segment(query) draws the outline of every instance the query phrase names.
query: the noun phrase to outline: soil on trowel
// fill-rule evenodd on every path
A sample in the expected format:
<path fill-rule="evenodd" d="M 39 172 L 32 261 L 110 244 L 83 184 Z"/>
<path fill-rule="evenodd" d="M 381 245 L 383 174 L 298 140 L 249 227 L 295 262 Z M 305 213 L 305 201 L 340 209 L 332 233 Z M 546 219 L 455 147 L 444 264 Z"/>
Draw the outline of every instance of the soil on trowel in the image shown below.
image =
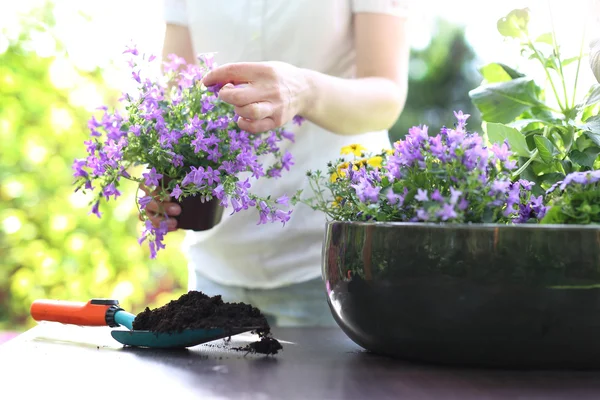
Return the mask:
<path fill-rule="evenodd" d="M 219 295 L 211 297 L 199 291 L 189 291 L 178 299 L 171 301 L 163 306 L 153 309 L 147 308 L 136 316 L 133 322 L 133 330 L 146 330 L 158 333 L 180 332 L 186 329 L 213 329 L 218 328 L 223 329 L 227 332 L 232 333 L 241 328 L 250 327 L 257 327 L 252 331 L 260 337 L 259 341 L 251 343 L 246 346 L 233 348 L 234 350 L 271 355 L 277 354 L 282 348 L 281 343 L 272 337 L 270 327 L 265 317 L 257 307 L 243 303 L 225 303 Z"/>

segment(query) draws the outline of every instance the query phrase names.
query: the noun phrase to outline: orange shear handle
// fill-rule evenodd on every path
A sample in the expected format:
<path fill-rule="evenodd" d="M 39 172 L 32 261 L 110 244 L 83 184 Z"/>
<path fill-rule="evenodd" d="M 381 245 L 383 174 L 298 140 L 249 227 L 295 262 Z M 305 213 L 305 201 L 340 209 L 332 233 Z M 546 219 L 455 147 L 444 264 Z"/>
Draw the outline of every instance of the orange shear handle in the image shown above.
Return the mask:
<path fill-rule="evenodd" d="M 41 300 L 35 300 L 30 307 L 30 315 L 37 321 L 50 321 L 83 326 L 107 326 L 106 315 L 108 309 L 115 305 L 118 306 L 118 302 L 113 300 L 93 299 L 87 302 L 78 302 L 58 300 L 49 300 L 43 299 Z"/>

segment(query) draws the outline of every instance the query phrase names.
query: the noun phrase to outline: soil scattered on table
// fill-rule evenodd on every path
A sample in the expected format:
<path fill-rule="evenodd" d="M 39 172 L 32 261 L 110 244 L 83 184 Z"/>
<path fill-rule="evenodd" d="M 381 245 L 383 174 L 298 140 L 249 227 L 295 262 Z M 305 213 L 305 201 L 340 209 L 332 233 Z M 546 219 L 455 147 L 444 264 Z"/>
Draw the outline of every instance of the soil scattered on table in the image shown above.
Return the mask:
<path fill-rule="evenodd" d="M 136 316 L 133 322 L 133 330 L 146 330 L 158 333 L 164 333 L 181 332 L 185 329 L 223 329 L 230 334 L 234 334 L 240 329 L 251 327 L 255 328 L 252 332 L 258 334 L 260 340 L 243 347 L 232 348 L 233 350 L 270 355 L 277 354 L 282 348 L 281 343 L 272 337 L 269 324 L 259 309 L 248 304 L 242 303 L 225 303 L 219 295 L 211 297 L 199 291 L 189 291 L 178 299 L 171 301 L 163 306 L 153 309 L 147 308 Z"/>

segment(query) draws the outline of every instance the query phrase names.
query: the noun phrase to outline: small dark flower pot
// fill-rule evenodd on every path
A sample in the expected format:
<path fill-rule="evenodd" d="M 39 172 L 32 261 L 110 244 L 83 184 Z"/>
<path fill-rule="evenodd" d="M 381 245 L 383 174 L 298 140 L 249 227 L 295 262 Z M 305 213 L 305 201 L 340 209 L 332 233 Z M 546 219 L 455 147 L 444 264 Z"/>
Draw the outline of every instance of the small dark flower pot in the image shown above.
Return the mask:
<path fill-rule="evenodd" d="M 335 320 L 349 337 L 359 345 L 375 353 L 408 360 L 456 365 L 521 368 L 600 368 L 600 228 L 596 226 L 551 225 L 472 225 L 389 223 L 332 222 L 327 225 L 323 258 L 323 276 L 326 285 L 328 302 Z"/>
<path fill-rule="evenodd" d="M 212 200 L 203 202 L 201 196 L 190 196 L 177 200 L 172 197 L 171 201 L 179 204 L 181 208 L 181 213 L 174 218 L 178 221 L 177 225 L 178 229 L 198 231 L 205 231 L 211 229 L 221 221 L 224 207 L 219 204 L 219 200 L 214 198 Z M 165 178 L 163 183 L 167 186 L 170 181 L 170 178 Z"/>
<path fill-rule="evenodd" d="M 179 201 L 173 200 L 181 206 L 181 214 L 175 217 L 178 222 L 178 228 L 186 230 L 201 231 L 209 230 L 218 224 L 221 220 L 224 207 L 219 204 L 219 200 L 213 198 L 212 200 L 202 202 L 200 196 L 193 196 L 180 199 Z"/>

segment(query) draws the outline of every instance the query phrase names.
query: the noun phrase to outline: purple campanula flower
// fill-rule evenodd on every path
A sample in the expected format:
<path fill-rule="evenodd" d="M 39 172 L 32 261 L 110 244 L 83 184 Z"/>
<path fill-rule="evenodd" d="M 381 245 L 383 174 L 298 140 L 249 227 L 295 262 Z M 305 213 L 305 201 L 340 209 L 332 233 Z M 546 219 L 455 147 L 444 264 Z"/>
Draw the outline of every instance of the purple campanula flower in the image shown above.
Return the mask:
<path fill-rule="evenodd" d="M 423 209 L 419 208 L 421 209 L 417 209 L 416 214 L 417 219 L 423 221 L 427 221 L 429 220 L 429 216 L 428 212 Z"/>
<path fill-rule="evenodd" d="M 147 196 L 140 197 L 138 200 L 138 203 L 140 207 L 141 210 L 145 209 L 148 204 L 152 201 L 152 197 L 147 195 Z"/>
<path fill-rule="evenodd" d="M 121 194 L 117 189 L 114 183 L 111 183 L 103 188 L 103 195 L 105 196 L 106 200 L 109 200 L 110 196 L 114 196 L 115 200 L 118 196 L 122 195 Z"/>
<path fill-rule="evenodd" d="M 215 66 L 216 68 L 216 64 L 214 60 L 214 53 L 205 53 L 203 54 L 199 54 L 197 58 L 200 63 L 205 65 L 207 69 L 212 70 Z"/>
<path fill-rule="evenodd" d="M 205 176 L 205 172 L 203 167 L 196 167 L 192 166 L 189 173 L 185 176 L 181 183 L 181 186 L 186 186 L 192 184 L 198 187 L 201 187 Z"/>
<path fill-rule="evenodd" d="M 147 173 L 143 173 L 142 175 L 145 180 L 144 182 L 146 186 L 150 187 L 159 185 L 159 180 L 162 179 L 163 175 L 158 173 L 154 167 L 152 167 L 150 171 Z"/>
<path fill-rule="evenodd" d="M 470 114 L 463 114 L 462 110 L 457 111 L 459 112 L 454 111 L 454 114 L 457 119 L 457 128 L 464 129 L 467 120 L 470 116 Z"/>
<path fill-rule="evenodd" d="M 182 194 L 182 191 L 179 185 L 180 184 L 176 184 L 172 191 L 171 190 L 170 196 L 178 200 Z"/>
<path fill-rule="evenodd" d="M 293 117 L 293 123 L 299 126 L 305 121 L 305 118 L 301 116 L 297 115 Z"/>
<path fill-rule="evenodd" d="M 218 146 L 214 146 L 213 148 L 208 149 L 207 154 L 207 159 L 216 163 L 218 163 L 222 155 L 219 151 L 219 147 Z"/>
<path fill-rule="evenodd" d="M 197 153 L 201 151 L 208 152 L 207 139 L 203 137 L 201 132 L 199 130 L 198 134 L 195 139 L 194 138 L 191 142 L 192 148 L 193 146 L 194 153 Z"/>
<path fill-rule="evenodd" d="M 289 131 L 284 130 L 282 131 L 281 132 L 281 136 L 286 139 L 292 142 L 295 142 L 295 137 L 294 133 Z"/>
<path fill-rule="evenodd" d="M 367 204 L 372 203 L 377 203 L 379 199 L 379 194 L 382 187 L 374 187 L 365 180 L 362 180 L 359 184 L 351 185 L 356 192 L 356 194 L 360 201 Z"/>
<path fill-rule="evenodd" d="M 101 213 L 99 210 L 99 201 L 96 201 L 93 205 L 90 213 L 96 214 L 95 215 L 99 218 L 101 218 Z"/>
<path fill-rule="evenodd" d="M 273 220 L 282 222 L 283 226 L 290 220 L 291 215 L 292 211 L 285 211 L 278 209 L 277 208 L 274 212 Z"/>
<path fill-rule="evenodd" d="M 201 110 L 203 114 L 205 114 L 213 110 L 215 106 L 214 101 L 215 99 L 216 101 L 216 97 L 212 96 L 203 99 L 201 105 Z"/>
<path fill-rule="evenodd" d="M 270 213 L 271 211 L 267 205 L 264 201 L 260 201 L 259 204 L 259 220 L 258 224 L 265 224 L 270 221 L 269 220 Z"/>
<path fill-rule="evenodd" d="M 173 166 L 178 167 L 183 167 L 184 165 L 184 159 L 183 155 L 177 154 L 170 152 L 167 153 L 171 156 L 171 157 L 170 161 Z"/>
<path fill-rule="evenodd" d="M 132 54 L 134 56 L 138 56 L 139 54 L 139 52 L 135 45 L 132 44 L 132 45 L 126 47 L 126 50 L 122 53 L 125 54 L 129 53 Z"/>
<path fill-rule="evenodd" d="M 458 190 L 451 186 L 450 189 L 451 196 L 450 199 L 450 204 L 455 205 L 457 202 L 459 198 L 463 193 L 462 191 Z"/>
<path fill-rule="evenodd" d="M 141 133 L 141 127 L 138 125 L 132 125 L 129 129 L 129 130 L 134 136 L 138 136 L 139 137 Z"/>
<path fill-rule="evenodd" d="M 204 174 L 204 178 L 211 187 L 216 181 L 216 183 L 220 183 L 220 179 L 219 177 L 220 173 L 218 169 L 214 169 L 214 170 L 209 166 L 208 166 Z"/>
<path fill-rule="evenodd" d="M 132 71 L 132 76 L 136 82 L 141 83 L 141 79 L 139 74 L 139 70 L 138 72 L 134 71 Z"/>
<path fill-rule="evenodd" d="M 242 210 L 243 210 L 243 206 L 238 199 L 239 198 L 233 197 L 231 199 L 231 204 L 234 211 L 234 212 L 238 212 Z"/>
<path fill-rule="evenodd" d="M 417 189 L 417 194 L 415 197 L 416 200 L 423 202 L 425 202 L 429 200 L 428 195 L 428 191 L 426 190 L 421 189 Z"/>
<path fill-rule="evenodd" d="M 508 143 L 506 141 L 499 145 L 495 143 L 490 147 L 490 149 L 498 159 L 499 161 L 503 162 L 507 161 L 511 153 L 509 149 Z"/>
<path fill-rule="evenodd" d="M 221 184 L 219 184 L 213 189 L 212 194 L 218 199 L 223 199 L 224 195 L 225 197 L 225 193 L 224 186 Z"/>
<path fill-rule="evenodd" d="M 288 151 L 286 151 L 283 156 L 281 161 L 282 163 L 282 167 L 287 170 L 289 171 L 290 169 L 294 164 L 291 153 Z"/>
<path fill-rule="evenodd" d="M 77 178 L 78 177 L 88 178 L 89 174 L 83 168 L 87 166 L 86 160 L 81 159 L 77 159 L 73 162 L 72 167 L 73 171 L 74 169 L 73 177 Z"/>
<path fill-rule="evenodd" d="M 444 204 L 441 209 L 437 212 L 437 216 L 441 218 L 444 222 L 445 221 L 449 219 L 453 219 L 457 217 L 457 214 L 455 210 L 454 211 L 454 206 L 450 204 Z"/>
<path fill-rule="evenodd" d="M 279 204 L 280 204 L 286 207 L 289 206 L 289 200 L 290 200 L 288 196 L 284 194 L 285 195 L 283 195 L 276 199 L 276 203 Z"/>
<path fill-rule="evenodd" d="M 267 172 L 267 175 L 273 178 L 279 178 L 282 176 L 281 172 L 282 172 L 281 168 L 277 168 L 273 167 L 274 168 L 270 168 Z"/>
<path fill-rule="evenodd" d="M 210 137 L 206 138 L 206 140 L 205 141 L 207 146 L 214 146 L 218 145 L 221 141 L 214 133 L 211 133 Z"/>
<path fill-rule="evenodd" d="M 223 161 L 219 169 L 224 171 L 226 174 L 230 174 L 231 175 L 236 173 L 240 171 L 236 168 L 236 163 L 232 161 Z"/>
<path fill-rule="evenodd" d="M 386 192 L 386 197 L 390 205 L 396 205 L 400 208 L 403 204 L 404 200 L 404 196 L 395 193 L 392 188 L 389 188 Z M 407 190 L 406 187 L 405 190 Z"/>
<path fill-rule="evenodd" d="M 490 195 L 505 194 L 510 187 L 512 183 L 508 180 L 495 180 L 492 184 L 492 186 L 489 193 Z"/>
<path fill-rule="evenodd" d="M 435 189 L 431 196 L 431 198 L 433 201 L 442 202 L 444 201 L 444 197 L 441 194 L 438 189 Z"/>
<path fill-rule="evenodd" d="M 503 163 L 505 169 L 510 171 L 514 169 L 516 166 L 516 162 L 513 160 L 508 160 Z"/>

